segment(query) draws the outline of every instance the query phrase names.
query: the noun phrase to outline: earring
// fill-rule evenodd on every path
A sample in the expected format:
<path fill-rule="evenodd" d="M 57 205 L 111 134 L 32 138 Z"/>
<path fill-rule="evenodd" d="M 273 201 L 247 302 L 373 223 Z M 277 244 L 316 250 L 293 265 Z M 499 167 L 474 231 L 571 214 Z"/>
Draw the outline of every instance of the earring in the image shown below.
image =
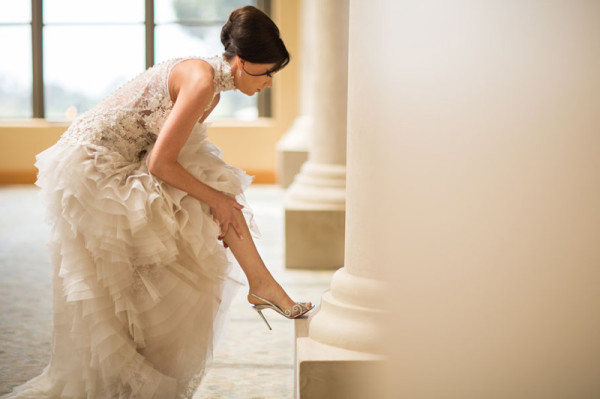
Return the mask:
<path fill-rule="evenodd" d="M 245 61 L 240 58 L 238 58 L 238 77 L 240 77 L 241 79 L 242 73 L 244 62 Z"/>

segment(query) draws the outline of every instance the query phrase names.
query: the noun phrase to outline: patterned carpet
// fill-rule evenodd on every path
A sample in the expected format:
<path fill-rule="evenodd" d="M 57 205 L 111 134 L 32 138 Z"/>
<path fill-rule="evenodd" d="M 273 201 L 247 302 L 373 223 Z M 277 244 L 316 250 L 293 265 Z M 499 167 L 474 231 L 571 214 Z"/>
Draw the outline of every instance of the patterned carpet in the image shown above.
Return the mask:
<path fill-rule="evenodd" d="M 44 210 L 36 188 L 32 186 L 0 186 L 0 266 L 0 389 L 0 394 L 10 392 L 11 388 L 39 374 L 48 362 L 51 343 L 52 310 L 51 281 L 51 268 L 45 246 L 48 234 L 48 226 L 44 221 Z M 274 329 L 270 331 L 259 317 L 248 305 L 245 299 L 246 290 L 241 288 L 233 303 L 227 332 L 216 352 L 215 362 L 193 398 L 272 399 L 291 399 L 294 395 L 294 323 L 270 312 L 265 313 Z M 256 218 L 263 235 L 257 245 L 268 267 L 293 298 L 312 301 L 318 304 L 324 290 L 328 289 L 332 272 L 289 271 L 283 268 L 283 191 L 275 186 L 252 186 L 247 193 L 248 200 L 255 212 Z"/>

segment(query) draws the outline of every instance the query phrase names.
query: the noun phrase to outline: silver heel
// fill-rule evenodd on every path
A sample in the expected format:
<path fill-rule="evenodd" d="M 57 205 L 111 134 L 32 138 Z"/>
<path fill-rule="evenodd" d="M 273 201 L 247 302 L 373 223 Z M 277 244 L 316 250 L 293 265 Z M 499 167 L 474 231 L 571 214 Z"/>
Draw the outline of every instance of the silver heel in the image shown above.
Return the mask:
<path fill-rule="evenodd" d="M 262 312 L 262 309 L 260 309 L 255 306 L 254 308 L 262 318 L 265 322 L 270 330 L 272 330 L 271 326 L 270 325 L 265 317 Z"/>
<path fill-rule="evenodd" d="M 309 306 L 305 303 L 297 303 L 293 306 L 291 310 L 289 309 L 284 310 L 269 301 L 254 294 L 249 293 L 249 295 L 265 303 L 260 305 L 254 304 L 252 307 L 256 310 L 266 323 L 270 330 L 272 329 L 262 312 L 262 310 L 267 309 L 271 309 L 275 311 L 285 317 L 289 319 L 294 319 L 302 316 L 315 307 L 313 306 Z"/>

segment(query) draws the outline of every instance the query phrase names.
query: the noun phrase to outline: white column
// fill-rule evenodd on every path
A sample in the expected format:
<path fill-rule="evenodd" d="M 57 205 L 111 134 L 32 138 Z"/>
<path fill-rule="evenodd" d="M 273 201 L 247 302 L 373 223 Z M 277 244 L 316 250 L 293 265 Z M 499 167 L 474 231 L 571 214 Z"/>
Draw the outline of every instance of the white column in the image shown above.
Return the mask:
<path fill-rule="evenodd" d="M 327 347 L 364 350 L 379 349 L 368 333 L 374 330 L 370 315 L 380 303 L 390 310 L 384 322 L 395 327 L 379 336 L 395 358 L 391 397 L 528 398 L 600 397 L 600 340 L 600 302 L 597 291 L 600 280 L 600 118 L 600 3 L 587 1 L 558 2 L 536 1 L 356 1 L 351 2 L 350 18 L 348 154 L 346 267 L 338 272 L 319 312 L 311 319 L 308 337 L 298 343 L 300 348 Z M 382 275 L 394 288 L 380 301 L 374 286 Z M 301 388 L 319 383 L 317 379 L 302 379 L 302 363 L 313 361 L 299 353 Z"/>
<path fill-rule="evenodd" d="M 379 89 L 380 97 L 393 96 L 393 106 L 383 105 L 381 123 L 396 126 L 388 144 L 396 156 L 397 215 L 394 253 L 390 252 L 398 275 L 393 302 L 397 308 L 396 348 L 396 397 L 533 398 L 600 397 L 600 132 L 600 1 L 436 1 L 375 1 L 377 8 L 384 4 L 392 17 L 379 21 L 386 36 L 395 37 L 394 56 L 387 69 L 389 90 Z M 369 7 L 355 2 L 366 13 Z M 383 49 L 375 47 L 370 58 Z"/>
<path fill-rule="evenodd" d="M 312 50 L 317 45 L 314 28 L 312 24 L 314 19 L 316 0 L 303 0 L 301 4 L 300 25 L 302 31 L 301 35 L 300 52 L 297 58 L 301 60 L 299 76 L 300 80 L 300 110 L 299 115 L 290 128 L 283 136 L 277 144 L 277 154 L 278 182 L 284 188 L 288 188 L 308 158 L 309 144 L 312 128 L 311 103 L 317 95 L 314 83 L 315 65 L 314 55 Z"/>
<path fill-rule="evenodd" d="M 308 25 L 312 28 L 314 40 L 312 45 L 308 50 L 313 61 L 313 94 L 308 107 L 308 113 L 312 121 L 308 159 L 286 193 L 285 203 L 286 215 L 286 268 L 321 268 L 336 269 L 342 266 L 344 253 L 346 134 L 347 76 L 348 4 L 348 0 L 333 0 L 331 1 L 317 1 L 312 4 Z"/>
<path fill-rule="evenodd" d="M 380 155 L 390 153 L 386 148 L 377 148 L 389 135 L 393 134 L 396 127 L 381 125 L 373 117 L 381 99 L 373 95 L 370 87 L 386 83 L 386 76 L 380 73 L 380 65 L 387 57 L 365 58 L 360 35 L 360 30 L 377 28 L 367 17 L 371 12 L 357 14 L 351 6 L 349 24 L 350 35 L 348 67 L 347 171 L 346 199 L 345 265 L 334 273 L 330 289 L 322 298 L 320 308 L 307 320 L 297 321 L 296 361 L 297 395 L 300 399 L 343 399 L 381 398 L 377 376 L 381 371 L 386 344 L 382 329 L 386 296 L 385 271 L 391 261 L 381 249 L 383 245 L 394 245 L 393 231 L 380 230 L 380 226 L 386 226 L 386 218 L 393 218 L 393 207 L 387 213 L 381 208 L 391 203 L 386 197 L 390 190 L 389 176 L 396 172 L 392 164 L 396 162 L 396 157 L 379 159 Z M 314 157 L 324 156 L 318 153 L 327 145 L 322 143 Z M 388 170 L 377 168 L 382 163 L 386 164 Z M 324 112 L 336 114 L 331 110 Z"/>
<path fill-rule="evenodd" d="M 350 3 L 349 89 L 346 266 L 335 275 L 330 292 L 323 297 L 322 309 L 310 319 L 308 336 L 297 339 L 300 392 L 311 398 L 351 397 L 357 390 L 354 383 L 357 374 L 343 366 L 385 346 L 395 362 L 390 374 L 390 398 L 524 398 L 600 397 L 600 2 L 575 0 L 571 2 L 524 1 L 353 1 Z M 377 311 L 383 305 L 388 311 L 384 320 L 391 330 L 377 330 Z M 383 277 L 393 288 L 382 299 L 377 290 Z M 356 388 L 344 397 L 329 394 L 348 385 Z M 383 397 L 367 392 L 356 397 Z"/>

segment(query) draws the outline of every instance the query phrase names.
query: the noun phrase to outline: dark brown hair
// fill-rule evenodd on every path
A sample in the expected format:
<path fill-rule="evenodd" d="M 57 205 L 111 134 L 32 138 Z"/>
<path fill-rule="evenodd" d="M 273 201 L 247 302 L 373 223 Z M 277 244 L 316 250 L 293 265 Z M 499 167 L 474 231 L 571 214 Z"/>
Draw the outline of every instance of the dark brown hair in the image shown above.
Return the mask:
<path fill-rule="evenodd" d="M 246 6 L 236 9 L 231 13 L 227 22 L 223 27 L 221 33 L 221 41 L 225 48 L 224 56 L 229 60 L 237 55 L 244 60 L 255 63 L 274 63 L 277 65 L 268 72 L 275 72 L 286 66 L 290 60 L 290 56 L 280 36 L 279 29 L 271 19 L 264 13 L 258 9 L 252 6 Z"/>

